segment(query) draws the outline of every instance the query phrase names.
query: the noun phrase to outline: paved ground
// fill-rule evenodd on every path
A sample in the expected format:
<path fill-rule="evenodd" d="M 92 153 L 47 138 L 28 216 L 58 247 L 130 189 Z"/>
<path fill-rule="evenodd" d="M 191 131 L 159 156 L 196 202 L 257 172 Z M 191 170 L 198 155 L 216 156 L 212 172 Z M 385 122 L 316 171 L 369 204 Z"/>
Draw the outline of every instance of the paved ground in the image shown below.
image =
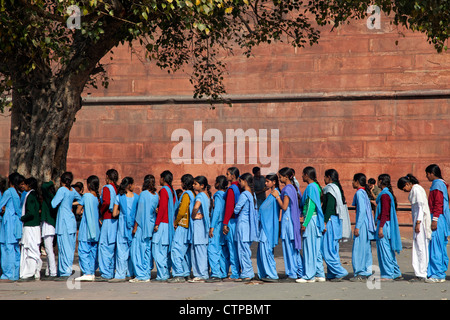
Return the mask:
<path fill-rule="evenodd" d="M 381 282 L 379 288 L 372 283 L 354 283 L 347 280 L 336 283 L 331 282 L 302 284 L 294 283 L 241 283 L 229 282 L 194 284 L 190 283 L 174 284 L 149 282 L 151 283 L 117 283 L 97 282 L 89 283 L 85 282 L 47 281 L 0 283 L 0 300 L 93 300 L 97 299 L 108 300 L 181 300 L 210 300 L 234 301 L 235 303 L 239 300 L 260 300 L 264 302 L 278 300 L 414 300 L 447 300 L 450 296 L 450 278 L 443 284 L 412 283 L 407 281 L 414 276 L 411 264 L 411 241 L 404 239 L 404 249 L 397 258 L 405 280 L 393 282 Z M 345 268 L 352 274 L 351 259 L 351 241 L 341 245 L 341 260 Z M 282 278 L 284 271 L 284 266 L 280 244 L 276 249 L 275 254 L 277 262 L 277 270 Z M 373 257 L 376 265 L 377 260 L 375 247 L 373 245 Z"/>

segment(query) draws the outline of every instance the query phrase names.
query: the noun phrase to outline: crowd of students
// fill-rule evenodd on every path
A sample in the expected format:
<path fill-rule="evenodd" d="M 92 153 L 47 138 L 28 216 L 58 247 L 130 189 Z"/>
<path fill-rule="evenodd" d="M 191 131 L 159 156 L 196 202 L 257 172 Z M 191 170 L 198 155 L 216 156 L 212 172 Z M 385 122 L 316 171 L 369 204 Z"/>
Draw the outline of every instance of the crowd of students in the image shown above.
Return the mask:
<path fill-rule="evenodd" d="M 173 174 L 169 171 L 162 172 L 159 177 L 160 191 L 154 175 L 146 175 L 139 195 L 134 192 L 135 180 L 131 177 L 124 177 L 118 185 L 119 176 L 115 168 L 106 171 L 106 185 L 100 190 L 100 179 L 94 175 L 87 178 L 87 192 L 81 195 L 72 185 L 73 175 L 69 171 L 62 174 L 58 190 L 52 182 L 43 183 L 39 189 L 36 179 L 13 173 L 8 177 L 9 188 L 0 195 L 1 222 L 0 227 L 0 251 L 1 281 L 27 281 L 40 279 L 42 264 L 40 246 L 43 242 L 48 262 L 43 280 L 66 280 L 72 275 L 77 242 L 81 276 L 75 279 L 80 281 L 139 282 L 150 282 L 152 269 L 156 268 L 156 277 L 151 281 L 184 282 L 249 281 L 256 279 L 268 282 L 284 281 L 302 283 L 329 281 L 342 281 L 349 273 L 341 264 L 339 253 L 339 242 L 353 238 L 352 257 L 353 275 L 349 281 L 365 281 L 373 272 L 372 250 L 371 241 L 375 241 L 381 280 L 391 281 L 403 279 L 396 257 L 402 247 L 396 211 L 397 203 L 388 174 L 380 174 L 377 184 L 381 191 L 376 198 L 375 215 L 372 210 L 366 176 L 362 173 L 355 174 L 352 183 L 355 192 L 352 204 L 356 210 L 355 226 L 352 233 L 346 200 L 336 170 L 330 169 L 324 172 L 325 187 L 320 187 L 314 167 L 305 167 L 302 172 L 302 179 L 306 186 L 302 193 L 293 169 L 287 167 L 265 177 L 266 199 L 257 203 L 254 188 L 254 176 L 249 173 L 240 174 L 238 167 L 229 167 L 225 175 L 216 176 L 214 184 L 216 190 L 213 196 L 206 177 L 184 174 L 181 178 L 181 190 L 173 189 Z M 448 266 L 447 240 L 450 230 L 450 218 L 447 185 L 443 179 L 439 166 L 432 164 L 426 168 L 426 177 L 432 183 L 428 197 L 416 178 L 410 174 L 398 179 L 397 188 L 409 193 L 414 233 L 412 253 L 412 264 L 416 278 L 412 281 L 444 282 Z M 279 279 L 273 250 L 281 241 L 285 274 Z M 252 261 L 252 242 L 258 242 L 256 257 L 256 275 Z M 58 255 L 56 262 L 54 253 L 54 240 L 56 236 Z M 73 207 L 81 219 L 78 227 Z"/>

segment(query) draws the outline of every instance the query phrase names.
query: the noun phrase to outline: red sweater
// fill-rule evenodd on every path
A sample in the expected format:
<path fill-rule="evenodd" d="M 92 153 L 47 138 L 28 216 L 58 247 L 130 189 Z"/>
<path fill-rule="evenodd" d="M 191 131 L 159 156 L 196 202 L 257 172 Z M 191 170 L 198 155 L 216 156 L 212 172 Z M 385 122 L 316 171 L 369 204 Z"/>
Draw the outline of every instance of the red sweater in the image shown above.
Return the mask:
<path fill-rule="evenodd" d="M 100 212 L 103 219 L 112 219 L 112 212 L 109 208 L 111 200 L 110 192 L 108 187 L 106 185 L 103 189 L 103 194 L 102 199 L 103 197 L 103 202 L 100 207 Z M 111 185 L 113 186 L 116 193 L 117 195 L 117 189 L 115 185 Z"/>
<path fill-rule="evenodd" d="M 232 189 L 228 189 L 225 202 L 225 211 L 223 223 L 224 225 L 228 225 L 229 221 L 231 218 L 235 218 L 234 212 L 235 202 L 235 198 L 234 193 Z M 236 185 L 240 190 L 240 184 L 236 181 L 232 183 L 232 184 Z"/>
<path fill-rule="evenodd" d="M 384 225 L 386 221 L 390 221 L 391 200 L 389 195 L 388 194 L 385 194 L 381 195 L 381 203 L 380 201 L 381 208 L 381 212 L 379 216 L 378 215 L 378 220 L 380 220 L 380 227 L 381 229 Z"/>
<path fill-rule="evenodd" d="M 443 212 L 444 200 L 443 193 L 439 190 L 434 189 L 436 190 L 431 191 L 428 199 L 430 211 L 431 213 L 433 218 L 439 218 L 439 217 Z"/>
<path fill-rule="evenodd" d="M 159 201 L 158 212 L 155 224 L 157 227 L 162 222 L 167 223 L 169 222 L 168 215 L 168 203 L 169 197 L 167 192 L 165 188 L 164 188 L 160 190 L 159 194 L 160 198 Z M 174 205 L 176 201 L 175 197 L 174 196 L 173 199 Z M 169 187 L 172 191 L 173 194 L 173 188 Z"/>

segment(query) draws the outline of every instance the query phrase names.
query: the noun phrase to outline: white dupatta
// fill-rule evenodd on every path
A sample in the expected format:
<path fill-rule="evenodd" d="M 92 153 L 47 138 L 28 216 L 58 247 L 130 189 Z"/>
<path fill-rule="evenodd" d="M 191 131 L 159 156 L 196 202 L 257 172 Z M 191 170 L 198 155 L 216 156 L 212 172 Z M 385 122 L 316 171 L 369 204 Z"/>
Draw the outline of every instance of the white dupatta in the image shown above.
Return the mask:
<path fill-rule="evenodd" d="M 330 183 L 323 188 L 323 194 L 331 193 L 336 200 L 336 211 L 341 221 L 342 227 L 342 241 L 345 242 L 352 238 L 351 224 L 347 205 L 343 203 L 342 198 L 341 192 L 336 184 Z"/>

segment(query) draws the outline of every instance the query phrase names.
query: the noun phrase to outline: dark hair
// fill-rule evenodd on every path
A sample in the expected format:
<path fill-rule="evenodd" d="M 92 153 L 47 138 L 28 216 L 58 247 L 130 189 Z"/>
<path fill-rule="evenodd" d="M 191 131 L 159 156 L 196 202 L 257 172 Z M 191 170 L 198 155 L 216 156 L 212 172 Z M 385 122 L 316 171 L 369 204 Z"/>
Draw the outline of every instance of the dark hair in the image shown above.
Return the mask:
<path fill-rule="evenodd" d="M 252 172 L 253 174 L 257 174 L 256 173 L 261 171 L 260 167 L 255 166 L 257 167 L 253 167 Z"/>
<path fill-rule="evenodd" d="M 85 189 L 84 188 L 84 184 L 81 182 L 77 182 L 74 184 L 70 186 L 73 188 L 79 188 L 81 190 Z"/>
<path fill-rule="evenodd" d="M 204 176 L 197 176 L 193 179 L 200 185 L 203 185 L 210 199 L 210 212 L 212 208 L 212 200 L 211 187 L 208 183 L 208 181 L 206 177 Z"/>
<path fill-rule="evenodd" d="M 308 166 L 303 169 L 303 174 L 305 174 L 312 180 L 318 184 L 321 190 L 319 182 L 317 180 L 317 174 L 315 168 L 310 166 Z"/>
<path fill-rule="evenodd" d="M 149 174 L 144 177 L 144 180 L 142 188 L 143 191 L 147 190 L 152 193 L 155 194 L 156 190 L 156 185 L 155 178 L 153 175 Z"/>
<path fill-rule="evenodd" d="M 403 189 L 407 183 L 415 184 L 419 184 L 419 183 L 418 179 L 411 174 L 407 174 L 406 176 L 400 178 L 397 183 L 397 187 L 401 190 L 403 190 Z"/>
<path fill-rule="evenodd" d="M 8 178 L 9 182 L 13 185 L 16 190 L 16 191 L 20 192 L 20 188 L 19 187 L 22 182 L 24 182 L 25 178 L 24 176 L 16 172 L 14 172 L 10 174 Z"/>
<path fill-rule="evenodd" d="M 430 164 L 425 170 L 426 173 L 431 173 L 435 176 L 440 179 L 443 179 L 440 168 L 437 164 Z"/>
<path fill-rule="evenodd" d="M 291 184 L 293 185 L 297 192 L 298 202 L 300 207 L 301 199 L 298 188 L 297 187 L 294 180 L 294 171 L 293 169 L 288 167 L 285 167 L 281 169 L 278 172 L 281 176 L 286 177 L 290 180 Z"/>
<path fill-rule="evenodd" d="M 0 177 L 0 192 L 3 193 L 7 188 L 7 181 L 5 177 L 1 176 Z"/>
<path fill-rule="evenodd" d="M 369 178 L 367 182 L 367 183 L 372 184 L 376 184 L 376 180 L 373 178 Z"/>
<path fill-rule="evenodd" d="M 122 179 L 122 181 L 119 186 L 118 190 L 118 194 L 121 195 L 125 194 L 128 186 L 134 183 L 134 179 L 131 177 L 126 177 Z"/>
<path fill-rule="evenodd" d="M 280 189 L 279 182 L 277 174 L 273 173 L 271 173 L 267 175 L 266 174 L 265 179 L 268 180 L 275 182 L 275 188 Z M 294 185 L 295 187 L 295 184 Z"/>
<path fill-rule="evenodd" d="M 185 190 L 189 190 L 193 191 L 194 177 L 190 174 L 184 174 L 181 178 L 182 188 Z"/>
<path fill-rule="evenodd" d="M 106 172 L 106 176 L 113 182 L 116 187 L 117 188 L 118 188 L 117 181 L 118 183 L 119 176 L 117 170 L 113 169 L 110 169 Z"/>
<path fill-rule="evenodd" d="M 254 188 L 254 179 L 252 174 L 248 173 L 243 173 L 239 178 L 239 180 L 243 180 L 246 181 L 246 182 L 250 188 L 253 196 L 255 195 Z M 254 200 L 254 205 L 256 209 L 257 207 L 257 205 L 255 201 Z"/>
<path fill-rule="evenodd" d="M 99 191 L 100 183 L 98 176 L 94 175 L 92 175 L 87 178 L 87 184 L 88 190 L 93 191 L 95 192 L 98 199 L 100 199 L 100 195 Z"/>
<path fill-rule="evenodd" d="M 325 176 L 330 178 L 333 183 L 337 184 L 341 193 L 342 200 L 345 205 L 346 202 L 346 198 L 345 200 L 344 192 L 339 180 L 339 176 L 338 172 L 334 169 L 329 169 L 325 171 Z"/>
<path fill-rule="evenodd" d="M 228 182 L 226 176 L 222 175 L 220 175 L 216 177 L 215 184 L 216 189 L 221 190 L 226 190 L 228 186 Z"/>
<path fill-rule="evenodd" d="M 65 172 L 61 175 L 60 180 L 66 187 L 70 187 L 73 180 L 73 176 L 72 172 Z"/>
<path fill-rule="evenodd" d="M 40 202 L 42 197 L 40 189 L 38 187 L 38 181 L 34 177 L 30 177 L 24 180 L 24 181 L 26 185 L 36 193 L 36 197 L 37 197 Z"/>
<path fill-rule="evenodd" d="M 29 188 L 35 190 L 36 192 L 38 188 L 38 184 L 37 179 L 33 178 L 35 177 L 31 177 L 29 178 L 28 178 L 24 180 L 25 184 L 29 186 Z"/>
<path fill-rule="evenodd" d="M 356 173 L 353 178 L 353 181 L 355 181 L 359 183 L 365 190 L 370 200 L 371 197 L 371 194 L 369 189 L 368 188 L 366 175 L 362 173 Z"/>
<path fill-rule="evenodd" d="M 169 185 L 171 190 L 172 190 L 174 196 L 176 197 L 176 194 L 174 190 L 172 185 L 173 179 L 173 174 L 168 170 L 164 170 L 160 175 L 161 178 Z"/>
<path fill-rule="evenodd" d="M 238 168 L 236 167 L 231 167 L 226 170 L 230 173 L 230 174 L 235 176 L 236 178 L 236 179 L 240 177 L 240 173 Z"/>
<path fill-rule="evenodd" d="M 395 208 L 397 209 L 397 200 L 393 192 L 393 190 L 391 184 L 391 179 L 389 174 L 382 174 L 378 176 L 378 181 L 380 181 L 380 185 L 387 187 L 392 195 L 394 199 Z"/>

